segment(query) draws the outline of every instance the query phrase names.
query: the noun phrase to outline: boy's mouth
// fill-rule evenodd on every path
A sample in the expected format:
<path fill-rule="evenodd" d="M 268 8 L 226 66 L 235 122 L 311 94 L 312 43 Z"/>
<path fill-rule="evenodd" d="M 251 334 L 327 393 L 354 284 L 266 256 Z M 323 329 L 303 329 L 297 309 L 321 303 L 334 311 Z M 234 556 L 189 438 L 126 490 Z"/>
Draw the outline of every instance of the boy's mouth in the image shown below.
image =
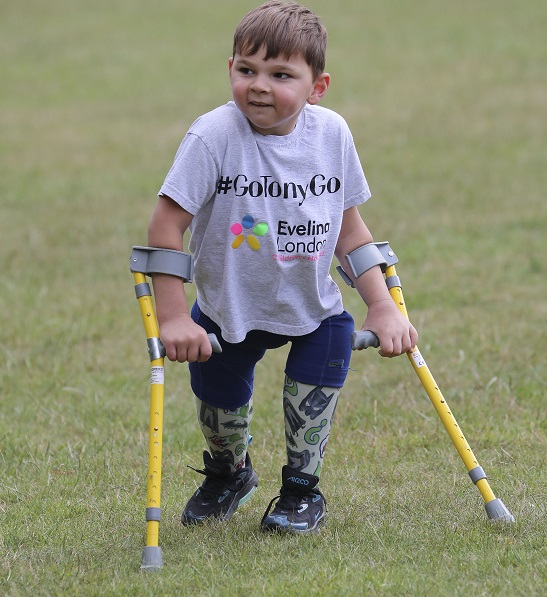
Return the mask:
<path fill-rule="evenodd" d="M 250 104 L 256 107 L 269 107 L 272 105 L 263 102 L 251 101 Z"/>

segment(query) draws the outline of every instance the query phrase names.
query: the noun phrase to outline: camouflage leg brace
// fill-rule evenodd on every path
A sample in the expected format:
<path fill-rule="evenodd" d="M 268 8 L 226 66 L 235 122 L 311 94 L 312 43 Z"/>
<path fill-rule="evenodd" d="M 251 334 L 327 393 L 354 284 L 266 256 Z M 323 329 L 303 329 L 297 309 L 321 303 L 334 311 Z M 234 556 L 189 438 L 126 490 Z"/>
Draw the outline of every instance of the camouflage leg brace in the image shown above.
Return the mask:
<path fill-rule="evenodd" d="M 245 460 L 249 438 L 249 429 L 253 414 L 252 399 L 245 405 L 234 410 L 227 410 L 209 405 L 196 398 L 196 406 L 199 423 L 213 459 L 229 463 L 233 472 L 245 466 Z"/>
<path fill-rule="evenodd" d="M 316 476 L 320 475 L 325 449 L 328 441 L 333 417 L 339 394 L 340 388 L 325 387 L 303 384 L 286 377 L 283 398 L 283 405 L 285 421 L 285 430 L 288 466 L 301 472 Z"/>

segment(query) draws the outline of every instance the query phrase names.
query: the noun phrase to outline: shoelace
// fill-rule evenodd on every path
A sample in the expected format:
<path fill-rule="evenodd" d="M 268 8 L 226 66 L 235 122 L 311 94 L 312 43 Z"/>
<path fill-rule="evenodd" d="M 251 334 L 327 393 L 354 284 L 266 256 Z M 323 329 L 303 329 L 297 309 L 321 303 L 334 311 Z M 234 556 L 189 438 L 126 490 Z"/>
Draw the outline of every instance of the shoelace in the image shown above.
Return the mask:
<path fill-rule="evenodd" d="M 187 467 L 206 477 L 205 481 L 200 485 L 200 492 L 205 499 L 219 496 L 226 489 L 235 492 L 239 490 L 243 484 L 243 480 L 240 476 L 234 479 L 230 477 L 226 478 L 214 476 L 205 470 L 196 469 L 188 464 Z"/>
<path fill-rule="evenodd" d="M 262 519 L 263 521 L 268 516 L 275 502 L 278 500 L 277 504 L 281 509 L 291 511 L 297 510 L 300 504 L 307 494 L 296 494 L 287 489 L 282 487 L 279 495 L 274 497 L 270 502 Z"/>

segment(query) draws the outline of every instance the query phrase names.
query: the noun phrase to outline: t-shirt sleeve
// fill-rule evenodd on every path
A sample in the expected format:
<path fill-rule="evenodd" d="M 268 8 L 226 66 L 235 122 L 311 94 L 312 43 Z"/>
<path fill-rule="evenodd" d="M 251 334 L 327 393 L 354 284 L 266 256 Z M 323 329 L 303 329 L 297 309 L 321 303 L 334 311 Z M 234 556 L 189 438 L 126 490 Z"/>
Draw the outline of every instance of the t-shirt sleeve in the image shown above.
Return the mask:
<path fill-rule="evenodd" d="M 174 162 L 165 179 L 158 194 L 168 196 L 194 216 L 214 195 L 219 174 L 219 166 L 208 148 L 200 137 L 190 132 L 183 139 L 175 156 Z"/>
<path fill-rule="evenodd" d="M 371 193 L 349 128 L 347 128 L 345 136 L 344 159 L 344 171 L 345 187 L 344 210 L 361 204 L 365 202 L 371 197 Z"/>

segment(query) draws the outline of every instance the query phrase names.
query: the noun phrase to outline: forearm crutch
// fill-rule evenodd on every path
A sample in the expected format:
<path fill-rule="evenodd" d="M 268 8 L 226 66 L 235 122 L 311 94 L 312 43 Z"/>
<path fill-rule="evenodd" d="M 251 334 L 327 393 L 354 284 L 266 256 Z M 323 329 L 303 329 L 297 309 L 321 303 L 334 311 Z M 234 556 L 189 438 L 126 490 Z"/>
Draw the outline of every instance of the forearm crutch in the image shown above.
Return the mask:
<path fill-rule="evenodd" d="M 490 520 L 502 522 L 513 522 L 516 520 L 500 499 L 495 497 L 488 483 L 486 474 L 478 462 L 466 440 L 463 433 L 432 375 L 417 346 L 412 350 L 408 352 L 407 356 L 464 463 L 471 479 L 479 490 L 484 500 L 487 515 Z M 390 295 L 403 315 L 408 318 L 408 315 L 403 296 L 401 283 L 395 269 L 398 259 L 386 241 L 381 243 L 370 243 L 376 246 L 380 253 L 382 262 L 376 261 L 382 268 Z M 352 338 L 352 349 L 379 347 L 379 339 L 375 334 L 369 331 L 355 331 Z M 346 282 L 352 285 L 351 280 L 339 266 L 338 270 Z M 358 265 L 368 265 L 371 261 L 363 262 L 363 258 L 358 258 Z M 356 274 L 350 258 L 350 265 Z M 363 272 L 362 267 L 357 270 Z"/>
<path fill-rule="evenodd" d="M 142 556 L 141 569 L 149 571 L 157 570 L 163 567 L 161 547 L 159 547 L 159 524 L 161 516 L 161 491 L 164 379 L 164 365 L 165 349 L 159 337 L 159 329 L 155 313 L 151 290 L 145 276 L 157 273 L 174 275 L 191 283 L 193 276 L 193 264 L 191 255 L 182 252 L 155 248 L 135 246 L 132 251 L 130 262 L 130 269 L 134 277 L 136 297 L 138 301 L 145 330 L 151 367 L 149 442 L 146 520 L 147 521 L 146 542 Z M 221 352 L 221 348 L 215 335 L 207 334 L 215 352 Z"/>

